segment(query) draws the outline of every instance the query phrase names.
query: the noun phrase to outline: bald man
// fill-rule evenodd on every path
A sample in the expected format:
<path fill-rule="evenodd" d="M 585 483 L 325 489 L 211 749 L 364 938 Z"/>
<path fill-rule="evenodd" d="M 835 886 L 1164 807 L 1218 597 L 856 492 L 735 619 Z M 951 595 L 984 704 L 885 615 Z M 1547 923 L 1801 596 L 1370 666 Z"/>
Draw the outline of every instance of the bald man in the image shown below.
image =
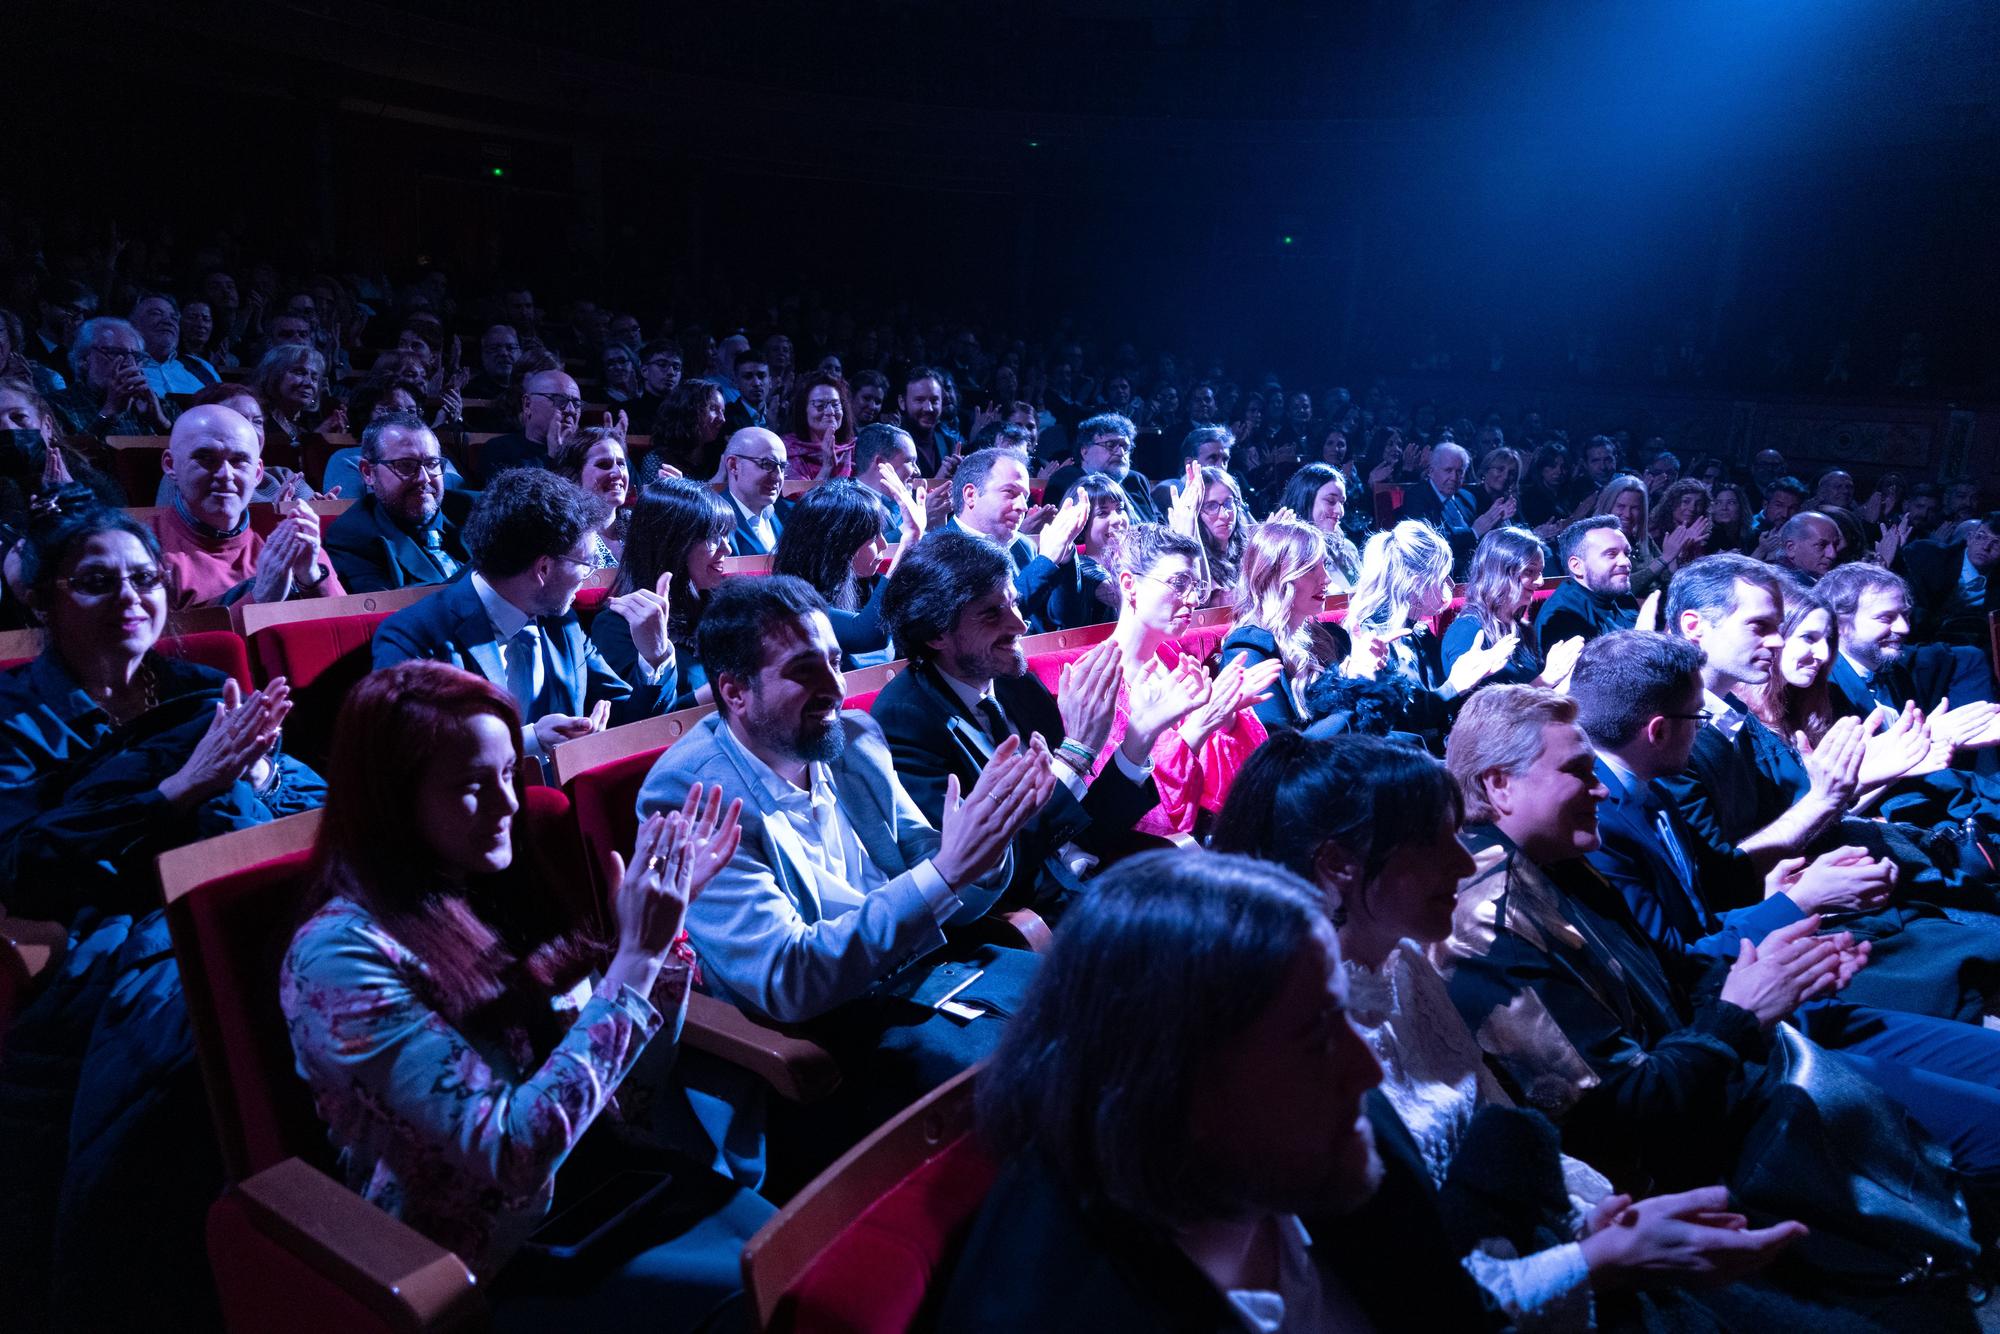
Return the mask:
<path fill-rule="evenodd" d="M 1807 510 L 1796 514 L 1783 525 L 1778 534 L 1779 549 L 1774 564 L 1801 576 L 1808 585 L 1815 583 L 1832 568 L 1840 550 L 1841 537 L 1839 528 L 1831 518 L 1817 511 Z"/>
<path fill-rule="evenodd" d="M 479 455 L 479 483 L 482 487 L 507 469 L 526 466 L 548 468 L 580 423 L 582 400 L 577 381 L 561 370 L 549 370 L 532 373 L 522 381 L 521 404 L 522 430 L 488 440 Z"/>
<path fill-rule="evenodd" d="M 248 506 L 263 473 L 261 434 L 240 413 L 219 404 L 188 409 L 174 422 L 162 467 L 172 484 L 171 502 L 150 520 L 163 548 L 163 562 L 173 575 L 169 603 L 174 610 L 203 605 L 229 605 L 241 601 L 268 603 L 299 597 L 337 596 L 345 592 L 321 551 L 319 518 L 305 501 L 283 494 L 279 499 L 280 520 L 267 539 L 250 528 Z"/>
<path fill-rule="evenodd" d="M 776 433 L 761 427 L 749 427 L 736 431 L 728 440 L 722 460 L 721 489 L 736 513 L 737 523 L 732 542 L 735 556 L 773 554 L 792 503 L 781 499 L 788 463 L 786 445 Z"/>

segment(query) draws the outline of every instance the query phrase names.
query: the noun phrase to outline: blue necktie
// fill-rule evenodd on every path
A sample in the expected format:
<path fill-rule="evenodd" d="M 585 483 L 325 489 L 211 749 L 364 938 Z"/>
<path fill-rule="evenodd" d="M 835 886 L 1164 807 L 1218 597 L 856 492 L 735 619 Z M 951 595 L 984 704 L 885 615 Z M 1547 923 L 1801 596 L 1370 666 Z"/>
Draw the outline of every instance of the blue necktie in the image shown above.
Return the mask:
<path fill-rule="evenodd" d="M 540 690 L 540 635 L 536 624 L 531 621 L 507 642 L 507 687 L 521 708 L 524 720 L 531 721 L 536 717 L 535 706 Z"/>

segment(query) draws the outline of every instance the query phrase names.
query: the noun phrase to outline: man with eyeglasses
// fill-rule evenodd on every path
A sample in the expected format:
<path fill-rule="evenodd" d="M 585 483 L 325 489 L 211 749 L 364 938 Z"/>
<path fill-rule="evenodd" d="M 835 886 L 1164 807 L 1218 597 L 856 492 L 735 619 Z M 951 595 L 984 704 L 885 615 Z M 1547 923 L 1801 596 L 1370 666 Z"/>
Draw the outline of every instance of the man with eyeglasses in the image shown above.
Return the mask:
<path fill-rule="evenodd" d="M 1077 428 L 1079 463 L 1065 464 L 1052 475 L 1044 492 L 1045 499 L 1060 501 L 1083 475 L 1098 472 L 1115 480 L 1125 492 L 1132 510 L 1132 523 L 1161 521 L 1152 499 L 1153 482 L 1130 465 L 1137 432 L 1131 419 L 1113 411 L 1085 419 Z"/>
<path fill-rule="evenodd" d="M 104 439 L 120 435 L 160 435 L 169 433 L 177 410 L 168 402 L 163 402 L 149 385 L 142 369 L 146 355 L 141 335 L 128 321 L 102 316 L 82 323 L 70 353 L 71 387 L 50 400 L 67 433 Z"/>
<path fill-rule="evenodd" d="M 640 394 L 625 406 L 634 430 L 644 432 L 650 431 L 665 400 L 681 382 L 683 370 L 683 356 L 677 344 L 670 339 L 658 338 L 644 343 L 638 350 Z"/>
<path fill-rule="evenodd" d="M 71 375 L 70 353 L 82 323 L 96 313 L 99 298 L 85 284 L 69 278 L 50 277 L 43 280 L 37 292 L 36 305 L 38 324 L 28 335 L 21 350 L 24 356 L 64 376 Z"/>
<path fill-rule="evenodd" d="M 156 397 L 163 399 L 170 394 L 191 395 L 220 380 L 215 368 L 203 359 L 179 348 L 181 315 L 179 304 L 173 296 L 162 292 L 147 292 L 137 300 L 131 313 L 131 322 L 141 335 L 147 356 L 140 368 Z"/>
<path fill-rule="evenodd" d="M 565 440 L 576 430 L 580 422 L 582 399 L 577 382 L 562 370 L 546 370 L 528 375 L 522 382 L 521 430 L 487 440 L 480 454 L 480 485 L 487 486 L 504 471 L 522 467 L 549 468 Z"/>
<path fill-rule="evenodd" d="M 319 518 L 307 502 L 282 491 L 277 505 L 281 519 L 267 536 L 260 536 L 250 526 L 248 507 L 262 474 L 262 436 L 243 415 L 219 403 L 191 408 L 176 420 L 161 464 L 174 486 L 170 504 L 148 521 L 162 543 L 162 562 L 174 575 L 173 609 L 247 602 L 266 604 L 301 598 L 343 595 L 346 591 L 322 551 Z"/>
<path fill-rule="evenodd" d="M 326 530 L 325 545 L 344 586 L 352 594 L 449 581 L 466 569 L 468 558 L 461 531 L 476 498 L 467 492 L 445 490 L 444 462 L 436 436 L 416 414 L 394 412 L 377 418 L 362 432 L 359 468 L 367 492 Z"/>
<path fill-rule="evenodd" d="M 722 460 L 722 490 L 738 520 L 732 538 L 732 554 L 740 556 L 773 554 L 793 504 L 781 498 L 788 467 L 788 454 L 783 440 L 772 431 L 759 427 L 745 427 L 730 436 Z"/>
<path fill-rule="evenodd" d="M 627 617 L 637 655 L 638 679 L 629 682 L 611 668 L 582 628 L 574 608 L 575 596 L 594 570 L 594 540 L 608 517 L 607 503 L 547 469 L 518 468 L 502 474 L 482 494 L 464 526 L 470 573 L 382 622 L 372 642 L 373 667 L 378 670 L 415 657 L 440 661 L 478 675 L 508 691 L 521 708 L 524 748 L 541 760 L 563 741 L 662 712 L 671 705 L 677 676 L 674 651 L 666 631 L 667 596 L 653 589 L 638 589 L 605 611 Z"/>
<path fill-rule="evenodd" d="M 521 344 L 515 329 L 508 324 L 496 323 L 487 327 L 482 334 L 479 347 L 480 370 L 465 386 L 462 396 L 473 399 L 502 400 L 514 391 L 514 370 L 522 354 Z"/>

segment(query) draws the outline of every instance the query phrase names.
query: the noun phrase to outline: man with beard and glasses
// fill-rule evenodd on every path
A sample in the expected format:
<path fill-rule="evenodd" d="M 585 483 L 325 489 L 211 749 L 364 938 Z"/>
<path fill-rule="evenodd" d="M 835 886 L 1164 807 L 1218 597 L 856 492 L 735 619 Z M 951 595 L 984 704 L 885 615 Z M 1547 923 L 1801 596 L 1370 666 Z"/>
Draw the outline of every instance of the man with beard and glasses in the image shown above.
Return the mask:
<path fill-rule="evenodd" d="M 1126 494 L 1132 509 L 1131 523 L 1157 523 L 1161 519 L 1152 499 L 1153 482 L 1131 466 L 1132 453 L 1138 432 L 1131 419 L 1111 411 L 1085 419 L 1077 429 L 1079 463 L 1065 464 L 1050 477 L 1043 496 L 1061 498 L 1087 473 L 1101 473 L 1117 481 Z"/>
<path fill-rule="evenodd" d="M 161 541 L 164 567 L 172 573 L 170 601 L 175 610 L 202 605 L 228 605 L 238 602 L 271 603 L 297 598 L 343 595 L 345 591 L 322 549 L 319 518 L 305 501 L 280 494 L 281 519 L 268 536 L 259 536 L 250 526 L 248 507 L 263 472 L 263 439 L 246 418 L 229 407 L 213 404 L 191 408 L 175 421 L 161 464 L 173 485 L 172 501 L 146 521 Z"/>
<path fill-rule="evenodd" d="M 973 1223 L 945 1294 L 938 1327 L 980 1334 L 1019 1330 L 1092 1331 L 1495 1329 L 1502 1324 L 1460 1265 L 1410 1133 L 1375 1093 L 1381 1069 L 1349 1017 L 1346 975 L 1321 894 L 1282 868 L 1234 855 L 1153 852 L 1107 872 L 1059 932 L 1028 1002 L 977 1083 L 977 1122 L 982 1142 L 1003 1166 Z"/>
<path fill-rule="evenodd" d="M 906 554 L 883 595 L 882 623 L 912 665 L 886 685 L 869 709 L 890 748 L 899 780 L 930 821 L 941 819 L 948 780 L 969 788 L 995 748 L 1010 737 L 1040 740 L 1053 757 L 1056 788 L 1015 839 L 1015 870 L 1008 901 L 1035 907 L 1045 915 L 1083 888 L 1082 878 L 1097 865 L 1128 854 L 1151 842 L 1131 830 L 1160 800 L 1151 776 L 1153 742 L 1194 707 L 1185 693 L 1163 688 L 1132 700 L 1129 730 L 1100 772 L 1097 764 L 1114 721 L 1121 677 L 1118 646 L 1108 639 L 1065 667 L 1056 695 L 1030 670 L 1020 643 L 1026 632 L 1005 554 L 990 541 L 949 530 L 930 535 Z"/>
<path fill-rule="evenodd" d="M 706 600 L 698 633 L 699 653 L 719 711 L 697 723 L 655 763 L 636 800 L 639 816 L 679 809 L 694 783 L 741 803 L 742 840 L 733 858 L 690 908 L 685 926 L 701 959 L 705 986 L 720 998 L 779 1023 L 796 1024 L 833 1051 L 842 1071 L 842 1092 L 811 1107 L 809 1122 L 785 1148 L 800 1171 L 814 1171 L 896 1110 L 989 1052 L 1006 1016 L 1017 1008 L 1036 958 L 1026 951 L 948 942 L 946 928 L 973 924 L 992 908 L 1013 875 L 1010 843 L 1055 788 L 1048 751 L 1040 740 L 1003 742 L 968 789 L 949 778 L 937 826 L 928 821 L 898 779 L 880 730 L 865 712 L 843 710 L 841 651 L 820 597 L 800 578 L 776 575 L 724 581 Z M 758 1115 L 731 1088 L 732 1117 Z"/>
<path fill-rule="evenodd" d="M 367 492 L 326 529 L 325 544 L 348 592 L 356 593 L 449 582 L 469 564 L 462 531 L 476 497 L 471 492 L 446 490 L 445 463 L 435 434 L 414 414 L 397 412 L 376 418 L 361 432 L 360 471 Z"/>

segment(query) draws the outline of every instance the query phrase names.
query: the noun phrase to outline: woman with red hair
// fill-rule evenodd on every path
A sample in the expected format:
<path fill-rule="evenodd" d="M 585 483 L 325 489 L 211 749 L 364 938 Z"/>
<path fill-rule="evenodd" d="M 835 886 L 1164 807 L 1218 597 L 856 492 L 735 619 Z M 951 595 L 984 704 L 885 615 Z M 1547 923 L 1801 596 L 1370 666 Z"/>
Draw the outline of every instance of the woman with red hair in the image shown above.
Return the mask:
<path fill-rule="evenodd" d="M 293 936 L 280 981 L 295 1054 L 353 1189 L 462 1257 L 484 1281 L 499 1273 L 497 1313 L 506 1324 L 560 1311 L 563 1323 L 644 1311 L 651 1328 L 703 1328 L 740 1297 L 739 1249 L 771 1211 L 758 1196 L 669 1153 L 616 1111 L 620 1086 L 656 1083 L 677 1039 L 694 959 L 680 927 L 689 901 L 730 858 L 738 841 L 738 807 L 692 790 L 682 810 L 645 820 L 611 903 L 615 940 L 601 941 L 514 835 L 521 728 L 512 698 L 483 679 L 436 662 L 410 661 L 367 677 L 344 703 L 330 764 L 334 776 L 312 868 L 311 915 Z M 575 1219 L 628 1220 L 588 1242 L 588 1272 L 561 1249 L 595 1230 Z"/>

